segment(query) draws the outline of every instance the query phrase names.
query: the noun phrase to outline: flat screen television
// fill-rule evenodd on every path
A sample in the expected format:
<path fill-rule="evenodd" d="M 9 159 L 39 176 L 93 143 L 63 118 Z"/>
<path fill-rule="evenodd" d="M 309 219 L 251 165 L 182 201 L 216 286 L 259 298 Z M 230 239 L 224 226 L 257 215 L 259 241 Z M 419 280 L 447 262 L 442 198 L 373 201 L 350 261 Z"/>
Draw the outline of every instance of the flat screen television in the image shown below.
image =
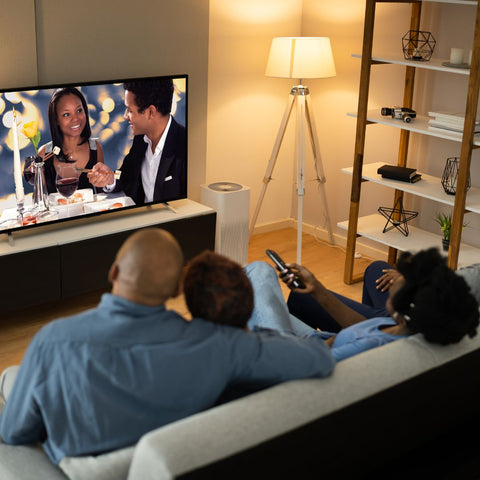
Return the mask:
<path fill-rule="evenodd" d="M 117 211 L 164 203 L 187 197 L 187 110 L 188 110 L 188 76 L 186 74 L 0 90 L 0 234 L 27 229 L 48 223 L 62 222 L 83 217 L 105 215 Z M 95 185 L 92 184 L 91 172 L 103 152 L 104 164 L 109 168 L 98 174 Z M 79 132 L 81 120 L 76 120 L 84 105 L 86 107 L 85 128 Z M 159 139 L 151 132 L 157 132 L 160 124 L 166 129 Z M 74 143 L 75 134 L 79 139 L 72 152 L 67 151 Z M 75 173 L 61 178 L 60 170 L 63 174 L 66 169 Z M 54 98 L 70 98 L 70 102 L 52 101 Z M 160 102 L 160 106 L 155 107 L 157 116 L 149 105 Z M 75 158 L 81 155 L 74 150 L 83 151 L 82 163 Z M 35 150 L 34 142 L 37 140 L 41 161 Z M 33 143 L 28 137 L 39 131 Z M 50 124 L 56 122 L 56 132 L 51 131 Z M 133 99 L 133 105 L 126 100 L 126 93 Z M 16 117 L 17 135 L 13 126 L 14 117 Z M 90 125 L 90 139 L 85 139 Z M 147 144 L 148 138 L 153 137 L 153 143 Z M 105 182 L 97 182 L 105 174 Z M 81 94 L 72 93 L 72 87 Z M 151 151 L 157 142 L 157 151 Z M 37 171 L 37 181 L 33 172 Z"/>

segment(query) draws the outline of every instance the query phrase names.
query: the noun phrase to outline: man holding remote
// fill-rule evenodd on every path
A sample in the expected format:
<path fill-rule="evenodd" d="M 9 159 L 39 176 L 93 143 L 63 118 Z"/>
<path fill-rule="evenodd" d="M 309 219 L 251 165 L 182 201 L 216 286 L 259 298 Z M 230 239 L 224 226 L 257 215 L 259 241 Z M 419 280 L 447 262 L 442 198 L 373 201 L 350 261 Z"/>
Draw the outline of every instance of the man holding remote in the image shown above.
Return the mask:
<path fill-rule="evenodd" d="M 274 333 L 254 333 L 230 326 L 216 324 L 199 318 L 188 321 L 175 312 L 165 308 L 165 300 L 178 294 L 184 262 L 181 249 L 175 239 L 164 230 L 153 228 L 138 231 L 128 238 L 118 252 L 109 274 L 113 293 L 103 295 L 100 303 L 95 309 L 49 323 L 35 336 L 27 350 L 0 418 L 0 436 L 5 443 L 15 445 L 41 442 L 49 458 L 57 465 L 64 457 L 97 454 L 135 444 L 142 435 L 158 427 L 212 407 L 227 387 L 255 391 L 290 379 L 329 376 L 335 363 L 329 349 L 323 340 L 315 337 L 303 339 Z M 6 396 L 2 387 L 12 383 L 3 373 L 0 382 L 0 395 Z"/>

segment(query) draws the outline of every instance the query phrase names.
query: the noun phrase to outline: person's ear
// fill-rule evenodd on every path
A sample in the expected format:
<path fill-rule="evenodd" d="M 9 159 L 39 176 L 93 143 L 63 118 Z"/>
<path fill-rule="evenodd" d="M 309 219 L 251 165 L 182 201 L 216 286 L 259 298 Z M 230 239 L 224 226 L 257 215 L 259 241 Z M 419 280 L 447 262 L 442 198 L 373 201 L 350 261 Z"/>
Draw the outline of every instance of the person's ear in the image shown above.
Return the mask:
<path fill-rule="evenodd" d="M 119 268 L 117 264 L 115 263 L 113 263 L 109 270 L 108 277 L 109 282 L 112 283 L 118 278 Z"/>
<path fill-rule="evenodd" d="M 151 104 L 148 108 L 148 115 L 149 119 L 152 119 L 156 113 L 157 111 L 156 107 L 152 105 Z"/>

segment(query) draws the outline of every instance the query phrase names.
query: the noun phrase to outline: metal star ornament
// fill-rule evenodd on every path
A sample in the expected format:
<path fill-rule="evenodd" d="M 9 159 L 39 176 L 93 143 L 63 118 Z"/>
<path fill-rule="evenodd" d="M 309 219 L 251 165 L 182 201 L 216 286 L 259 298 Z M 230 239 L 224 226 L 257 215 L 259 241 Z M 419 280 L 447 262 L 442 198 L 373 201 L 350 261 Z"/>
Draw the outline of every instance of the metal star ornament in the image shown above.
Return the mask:
<path fill-rule="evenodd" d="M 407 222 L 418 216 L 418 212 L 403 209 L 403 202 L 402 197 L 399 197 L 395 203 L 394 208 L 380 207 L 378 208 L 378 212 L 387 219 L 387 221 L 383 230 L 383 234 L 395 228 L 399 230 L 403 235 L 407 237 L 409 235 L 409 231 Z"/>

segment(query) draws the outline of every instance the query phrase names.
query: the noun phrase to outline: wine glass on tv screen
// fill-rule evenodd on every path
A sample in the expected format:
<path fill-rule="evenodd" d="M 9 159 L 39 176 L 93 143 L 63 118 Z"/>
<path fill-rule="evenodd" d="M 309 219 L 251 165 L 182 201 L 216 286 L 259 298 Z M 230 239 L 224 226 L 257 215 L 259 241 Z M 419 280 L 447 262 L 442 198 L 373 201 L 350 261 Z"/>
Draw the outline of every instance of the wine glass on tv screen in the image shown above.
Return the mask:
<path fill-rule="evenodd" d="M 34 182 L 34 164 L 35 156 L 31 155 L 24 158 L 23 163 L 23 173 L 25 181 L 29 184 L 33 186 Z"/>
<path fill-rule="evenodd" d="M 56 172 L 56 187 L 58 192 L 64 199 L 67 209 L 67 216 L 69 216 L 69 205 L 71 197 L 73 196 L 77 189 L 79 181 L 78 176 L 78 172 L 75 166 L 75 163 L 65 163 L 57 166 Z M 61 203 L 61 199 L 58 199 L 58 203 Z"/>
<path fill-rule="evenodd" d="M 123 210 L 187 198 L 187 116 L 188 76 L 184 74 L 163 76 L 9 89 L 0 91 L 0 234 L 39 225 L 33 220 L 24 223 L 21 212 L 32 214 L 34 182 L 31 162 L 37 155 L 43 158 L 43 172 L 48 193 L 48 207 L 55 211 L 54 220 L 42 224 L 106 214 L 119 209 Z M 73 194 L 66 191 L 71 189 L 56 180 L 60 165 L 75 160 L 78 182 Z M 16 115 L 17 132 L 15 141 L 14 110 Z M 71 200 L 65 204 L 65 196 Z"/>

